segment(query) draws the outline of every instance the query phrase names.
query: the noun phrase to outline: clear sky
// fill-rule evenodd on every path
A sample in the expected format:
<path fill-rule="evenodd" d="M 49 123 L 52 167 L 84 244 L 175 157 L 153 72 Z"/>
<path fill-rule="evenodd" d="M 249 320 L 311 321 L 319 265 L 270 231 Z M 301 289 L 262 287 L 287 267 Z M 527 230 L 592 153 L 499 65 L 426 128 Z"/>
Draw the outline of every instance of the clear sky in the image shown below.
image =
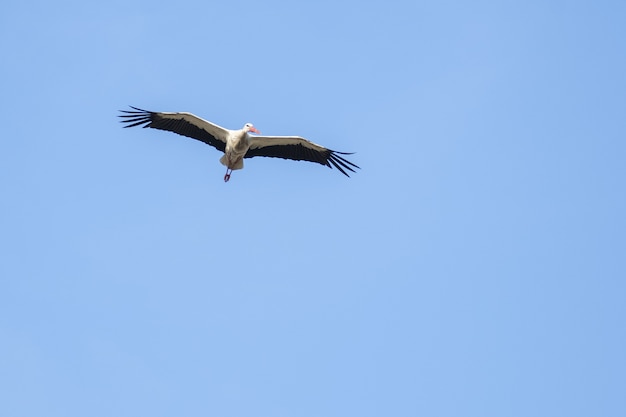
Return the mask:
<path fill-rule="evenodd" d="M 222 1 L 113 1 L 6 2 L 0 14 L 0 115 L 2 122 L 0 164 L 0 415 L 4 417 L 333 416 L 626 416 L 626 3 L 622 1 Z M 300 135 L 336 150 L 356 152 L 350 159 L 363 168 L 350 178 L 317 164 L 254 157 L 225 184 L 219 151 L 196 141 L 153 129 L 122 129 L 116 115 L 129 104 L 155 111 L 188 111 L 231 129 L 250 121 L 267 135 Z"/>

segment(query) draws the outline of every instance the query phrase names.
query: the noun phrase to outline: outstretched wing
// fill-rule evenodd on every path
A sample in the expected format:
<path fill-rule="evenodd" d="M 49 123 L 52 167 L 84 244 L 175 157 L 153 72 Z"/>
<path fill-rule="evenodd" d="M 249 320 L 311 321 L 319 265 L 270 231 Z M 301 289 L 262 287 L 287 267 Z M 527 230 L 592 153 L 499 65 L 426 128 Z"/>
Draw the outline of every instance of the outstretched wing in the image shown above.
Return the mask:
<path fill-rule="evenodd" d="M 152 112 L 130 106 L 134 110 L 130 111 L 121 110 L 123 114 L 118 117 L 123 118 L 122 123 L 126 123 L 125 128 L 137 126 L 141 126 L 145 128 L 151 128 L 173 132 L 188 137 L 198 140 L 210 145 L 223 152 L 224 152 L 229 131 L 222 127 L 207 121 L 190 113 L 182 112 Z"/>
<path fill-rule="evenodd" d="M 346 171 L 355 172 L 353 168 L 361 168 L 339 155 L 352 155 L 348 153 L 334 151 L 300 137 L 294 136 L 251 136 L 250 147 L 244 158 L 251 158 L 257 156 L 274 157 L 286 159 L 307 161 L 314 162 L 327 166 L 332 169 L 333 166 L 346 176 L 350 177 Z"/>

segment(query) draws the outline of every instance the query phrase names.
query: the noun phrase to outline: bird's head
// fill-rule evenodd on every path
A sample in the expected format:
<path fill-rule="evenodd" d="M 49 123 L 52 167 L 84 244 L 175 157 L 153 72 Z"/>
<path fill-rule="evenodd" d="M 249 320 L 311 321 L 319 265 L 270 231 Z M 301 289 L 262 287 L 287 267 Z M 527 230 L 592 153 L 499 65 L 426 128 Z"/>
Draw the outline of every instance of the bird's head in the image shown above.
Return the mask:
<path fill-rule="evenodd" d="M 261 133 L 254 127 L 252 123 L 246 123 L 243 128 L 244 131 L 247 132 L 251 132 L 259 134 Z"/>

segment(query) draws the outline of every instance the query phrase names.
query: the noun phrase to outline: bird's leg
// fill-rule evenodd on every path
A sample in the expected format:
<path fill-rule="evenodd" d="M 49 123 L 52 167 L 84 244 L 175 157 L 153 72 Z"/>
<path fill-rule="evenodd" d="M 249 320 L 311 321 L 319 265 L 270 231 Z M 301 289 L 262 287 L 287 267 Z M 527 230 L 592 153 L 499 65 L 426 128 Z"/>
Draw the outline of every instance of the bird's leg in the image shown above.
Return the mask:
<path fill-rule="evenodd" d="M 224 177 L 224 181 L 227 182 L 229 181 L 231 173 L 232 173 L 232 169 L 227 168 L 226 173 Z"/>

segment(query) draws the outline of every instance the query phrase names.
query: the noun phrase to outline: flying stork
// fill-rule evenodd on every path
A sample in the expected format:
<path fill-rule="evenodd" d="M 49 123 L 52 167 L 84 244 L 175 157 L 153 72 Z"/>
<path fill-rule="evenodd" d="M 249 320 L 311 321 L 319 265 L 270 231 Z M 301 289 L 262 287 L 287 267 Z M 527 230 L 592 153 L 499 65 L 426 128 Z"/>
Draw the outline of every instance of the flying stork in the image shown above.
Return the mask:
<path fill-rule="evenodd" d="M 139 126 L 169 131 L 201 141 L 223 152 L 220 162 L 227 167 L 224 181 L 228 182 L 233 170 L 243 169 L 243 159 L 261 156 L 314 162 L 330 167 L 335 167 L 343 174 L 349 177 L 347 171 L 355 172 L 353 168 L 361 168 L 339 155 L 351 155 L 347 153 L 334 151 L 298 136 L 261 136 L 259 131 L 250 123 L 246 123 L 242 129 L 236 130 L 227 129 L 187 112 L 152 112 L 129 106 L 134 110 L 122 110 L 121 122 L 126 123 L 125 128 Z M 249 135 L 250 131 L 258 135 Z"/>

